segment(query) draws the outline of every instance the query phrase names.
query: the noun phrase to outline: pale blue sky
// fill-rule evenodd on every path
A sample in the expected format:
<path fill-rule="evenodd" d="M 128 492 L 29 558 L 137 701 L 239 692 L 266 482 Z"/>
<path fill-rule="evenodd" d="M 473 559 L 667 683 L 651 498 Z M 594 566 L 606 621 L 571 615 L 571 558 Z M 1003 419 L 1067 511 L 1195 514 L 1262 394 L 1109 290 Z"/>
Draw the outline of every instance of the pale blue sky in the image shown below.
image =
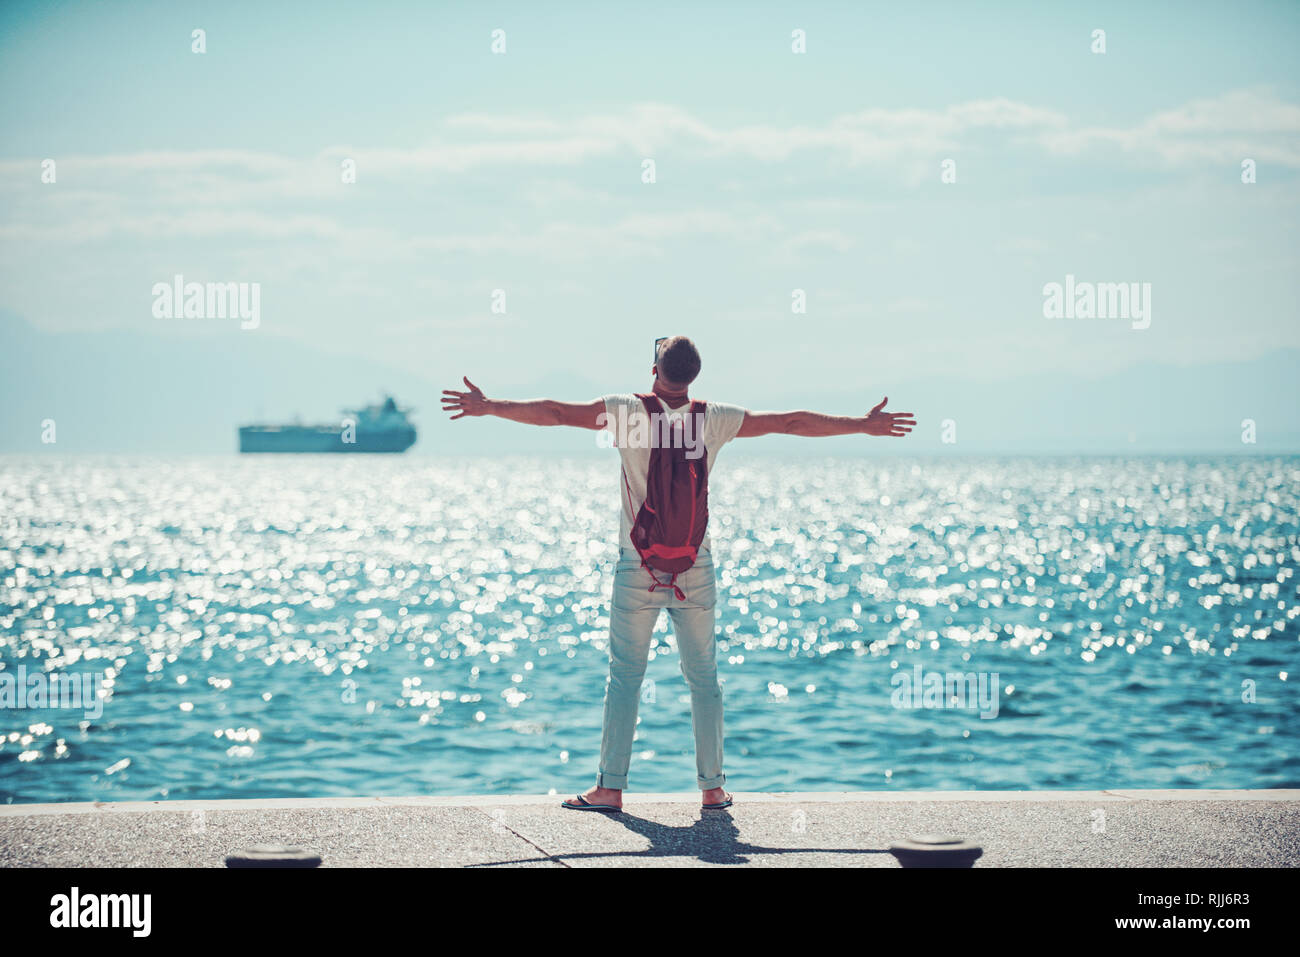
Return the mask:
<path fill-rule="evenodd" d="M 128 3 L 6 3 L 0 12 L 0 310 L 50 333 L 117 330 L 161 337 L 264 336 L 395 366 L 441 385 L 466 371 L 491 391 L 567 374 L 604 389 L 640 387 L 653 337 L 686 332 L 705 352 L 704 386 L 716 396 L 761 405 L 770 379 L 861 389 L 869 399 L 923 374 L 1010 388 L 1031 371 L 1083 390 L 1095 377 L 1154 362 L 1174 378 L 1214 360 L 1253 361 L 1300 346 L 1297 213 L 1300 160 L 1300 4 L 1199 4 L 648 4 L 386 4 Z M 262 328 L 248 333 L 216 320 L 175 323 L 152 318 L 150 288 L 180 272 L 191 280 L 261 282 Z M 1152 326 L 1043 319 L 1041 287 L 1070 273 L 1082 280 L 1151 282 Z M 356 159 L 358 182 L 339 183 L 342 158 Z M 1240 162 L 1257 160 L 1258 184 L 1240 183 Z M 38 181 L 44 158 L 59 164 L 56 185 Z M 207 30 L 207 53 L 191 53 L 190 30 Z M 790 314 L 794 288 L 808 293 L 807 315 Z M 508 315 L 493 316 L 489 296 L 504 288 Z M 1107 53 L 1090 53 L 1092 29 L 1106 30 Z M 790 52 L 794 28 L 807 31 L 807 54 Z M 956 160 L 957 183 L 940 183 L 940 163 Z M 492 55 L 490 33 L 506 30 L 507 53 Z M 657 183 L 640 182 L 645 157 L 657 162 Z"/>

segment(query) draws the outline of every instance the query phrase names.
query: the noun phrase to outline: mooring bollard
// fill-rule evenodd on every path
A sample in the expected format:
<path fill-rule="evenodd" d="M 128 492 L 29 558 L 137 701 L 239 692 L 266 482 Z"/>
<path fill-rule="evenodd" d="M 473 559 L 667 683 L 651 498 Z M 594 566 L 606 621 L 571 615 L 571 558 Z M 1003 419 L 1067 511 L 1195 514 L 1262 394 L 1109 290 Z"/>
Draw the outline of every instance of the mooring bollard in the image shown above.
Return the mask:
<path fill-rule="evenodd" d="M 976 859 L 982 855 L 982 847 L 960 838 L 930 835 L 919 836 L 890 844 L 890 852 L 899 862 L 901 866 L 921 868 L 932 867 L 972 867 Z"/>
<path fill-rule="evenodd" d="M 255 845 L 226 855 L 225 861 L 227 868 L 316 868 L 323 861 L 320 855 L 301 848 L 273 845 Z"/>

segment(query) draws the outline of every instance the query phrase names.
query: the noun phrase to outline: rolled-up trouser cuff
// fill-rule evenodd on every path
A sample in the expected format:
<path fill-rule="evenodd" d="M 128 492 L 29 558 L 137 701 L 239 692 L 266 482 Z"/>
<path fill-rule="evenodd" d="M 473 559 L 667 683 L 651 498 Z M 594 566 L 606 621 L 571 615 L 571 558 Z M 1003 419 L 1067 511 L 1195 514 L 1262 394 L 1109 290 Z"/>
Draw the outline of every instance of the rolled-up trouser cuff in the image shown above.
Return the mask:
<path fill-rule="evenodd" d="M 716 776 L 708 778 L 697 778 L 699 789 L 704 790 L 721 787 L 724 785 L 726 778 L 725 774 L 720 774 Z"/>
<path fill-rule="evenodd" d="M 626 789 L 628 780 L 628 775 L 615 775 L 602 771 L 598 771 L 597 780 L 597 786 L 602 787 L 621 790 Z"/>

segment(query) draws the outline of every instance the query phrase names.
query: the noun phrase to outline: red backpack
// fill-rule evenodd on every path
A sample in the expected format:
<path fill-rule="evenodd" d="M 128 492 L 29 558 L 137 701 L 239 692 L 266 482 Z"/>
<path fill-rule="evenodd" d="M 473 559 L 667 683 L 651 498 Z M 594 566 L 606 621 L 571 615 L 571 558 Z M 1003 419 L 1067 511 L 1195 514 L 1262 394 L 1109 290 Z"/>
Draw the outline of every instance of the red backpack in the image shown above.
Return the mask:
<path fill-rule="evenodd" d="M 686 444 L 678 434 L 683 425 L 680 420 L 671 425 L 671 440 L 666 448 L 662 442 L 651 442 L 645 501 L 635 516 L 630 535 L 633 545 L 654 582 L 647 590 L 671 587 L 679 601 L 686 598 L 675 582 L 676 575 L 694 566 L 707 526 L 707 451 L 701 443 L 695 447 L 703 451 L 697 458 L 688 458 Z M 656 426 L 656 414 L 664 411 L 659 398 L 652 394 L 638 394 L 650 419 L 652 437 L 664 434 Z M 693 424 L 702 423 L 706 404 L 701 400 L 693 400 L 688 414 L 695 416 Z M 672 574 L 668 582 L 659 581 L 654 570 Z M 631 492 L 625 476 L 629 507 L 633 508 Z"/>

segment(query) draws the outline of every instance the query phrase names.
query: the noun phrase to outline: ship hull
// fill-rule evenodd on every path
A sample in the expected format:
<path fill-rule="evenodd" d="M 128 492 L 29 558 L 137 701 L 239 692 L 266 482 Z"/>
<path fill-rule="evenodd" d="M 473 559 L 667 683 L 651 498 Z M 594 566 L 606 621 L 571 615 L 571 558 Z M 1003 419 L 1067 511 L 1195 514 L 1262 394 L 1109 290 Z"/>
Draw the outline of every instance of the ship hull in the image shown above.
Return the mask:
<path fill-rule="evenodd" d="M 353 442 L 345 442 L 342 429 L 323 427 L 304 427 L 246 426 L 239 429 L 239 449 L 241 453 L 397 453 L 404 452 L 414 444 L 416 436 L 414 428 L 376 430 L 356 429 Z"/>

